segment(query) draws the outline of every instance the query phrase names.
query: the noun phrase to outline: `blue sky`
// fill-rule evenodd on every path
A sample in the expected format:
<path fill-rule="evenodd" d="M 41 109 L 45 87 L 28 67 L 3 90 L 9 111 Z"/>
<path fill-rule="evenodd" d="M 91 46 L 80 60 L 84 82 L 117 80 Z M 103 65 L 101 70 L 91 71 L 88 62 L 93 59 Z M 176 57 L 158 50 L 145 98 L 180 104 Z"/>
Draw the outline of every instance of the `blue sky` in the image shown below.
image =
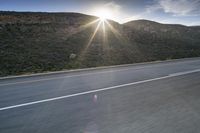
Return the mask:
<path fill-rule="evenodd" d="M 7 11 L 31 11 L 54 12 L 78 12 L 86 14 L 95 15 L 95 10 L 102 7 L 109 8 L 112 12 L 112 19 L 121 23 L 133 20 L 142 19 L 146 19 L 155 21 L 163 23 L 172 23 L 188 25 L 200 25 L 200 0 L 0 0 L 0 10 Z"/>

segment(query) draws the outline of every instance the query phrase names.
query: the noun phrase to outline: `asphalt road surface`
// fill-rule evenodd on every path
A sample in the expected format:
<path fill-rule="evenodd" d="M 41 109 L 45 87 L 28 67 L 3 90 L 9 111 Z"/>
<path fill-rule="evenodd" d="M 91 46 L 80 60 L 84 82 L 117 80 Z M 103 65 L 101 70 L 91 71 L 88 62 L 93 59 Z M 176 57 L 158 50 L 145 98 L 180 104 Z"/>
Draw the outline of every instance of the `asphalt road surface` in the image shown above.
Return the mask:
<path fill-rule="evenodd" d="M 200 58 L 188 59 L 157 63 L 142 64 L 92 70 L 64 73 L 43 75 L 4 79 L 0 80 L 0 133 L 196 133 L 200 132 Z"/>

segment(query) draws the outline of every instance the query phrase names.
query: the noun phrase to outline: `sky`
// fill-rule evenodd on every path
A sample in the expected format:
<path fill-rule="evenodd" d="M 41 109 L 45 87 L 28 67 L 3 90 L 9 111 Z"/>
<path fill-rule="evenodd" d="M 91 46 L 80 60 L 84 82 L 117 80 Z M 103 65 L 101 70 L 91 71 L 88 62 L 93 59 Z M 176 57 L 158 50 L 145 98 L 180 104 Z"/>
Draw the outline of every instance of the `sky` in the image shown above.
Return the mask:
<path fill-rule="evenodd" d="M 132 20 L 145 19 L 155 21 L 162 23 L 181 24 L 190 26 L 193 25 L 200 25 L 200 0 L 0 0 L 0 11 L 31 11 L 38 12 L 36 11 L 45 12 L 77 12 L 92 15 L 105 15 L 109 19 L 115 20 L 120 23 L 124 23 Z M 105 12 L 102 10 L 106 10 Z"/>

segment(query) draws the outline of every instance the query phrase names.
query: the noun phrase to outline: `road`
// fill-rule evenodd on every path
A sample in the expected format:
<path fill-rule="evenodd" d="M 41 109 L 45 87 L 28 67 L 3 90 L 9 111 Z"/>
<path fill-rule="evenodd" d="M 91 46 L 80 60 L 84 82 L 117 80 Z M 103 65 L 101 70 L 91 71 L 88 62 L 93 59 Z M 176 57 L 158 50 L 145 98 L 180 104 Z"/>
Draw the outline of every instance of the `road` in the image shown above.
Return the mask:
<path fill-rule="evenodd" d="M 116 67 L 73 72 L 22 77 L 16 78 L 11 78 L 0 80 L 0 133 L 195 133 L 200 132 L 200 58 L 178 60 L 154 63 L 123 66 Z"/>

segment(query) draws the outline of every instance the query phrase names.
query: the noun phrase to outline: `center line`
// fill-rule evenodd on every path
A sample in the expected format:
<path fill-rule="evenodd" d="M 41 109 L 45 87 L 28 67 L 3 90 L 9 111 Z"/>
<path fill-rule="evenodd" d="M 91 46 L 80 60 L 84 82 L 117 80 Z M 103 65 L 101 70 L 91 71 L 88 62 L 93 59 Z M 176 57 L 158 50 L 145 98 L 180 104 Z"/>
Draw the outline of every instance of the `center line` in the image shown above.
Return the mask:
<path fill-rule="evenodd" d="M 57 100 L 69 98 L 77 96 L 84 95 L 92 93 L 104 91 L 118 88 L 123 87 L 139 84 L 140 84 L 153 81 L 164 79 L 168 78 L 175 77 L 183 75 L 185 75 L 193 73 L 200 72 L 200 69 L 195 69 L 197 70 L 185 71 L 187 72 L 182 72 L 171 74 L 167 76 L 160 77 L 146 80 L 140 81 L 124 84 L 119 85 L 115 86 L 108 87 L 94 90 L 82 92 L 68 95 L 66 95 L 58 97 L 52 98 L 41 100 L 25 103 L 11 106 L 9 106 L 0 108 L 0 111 L 16 108 L 23 107 L 23 106 L 27 106 L 36 104 L 48 102 Z"/>

